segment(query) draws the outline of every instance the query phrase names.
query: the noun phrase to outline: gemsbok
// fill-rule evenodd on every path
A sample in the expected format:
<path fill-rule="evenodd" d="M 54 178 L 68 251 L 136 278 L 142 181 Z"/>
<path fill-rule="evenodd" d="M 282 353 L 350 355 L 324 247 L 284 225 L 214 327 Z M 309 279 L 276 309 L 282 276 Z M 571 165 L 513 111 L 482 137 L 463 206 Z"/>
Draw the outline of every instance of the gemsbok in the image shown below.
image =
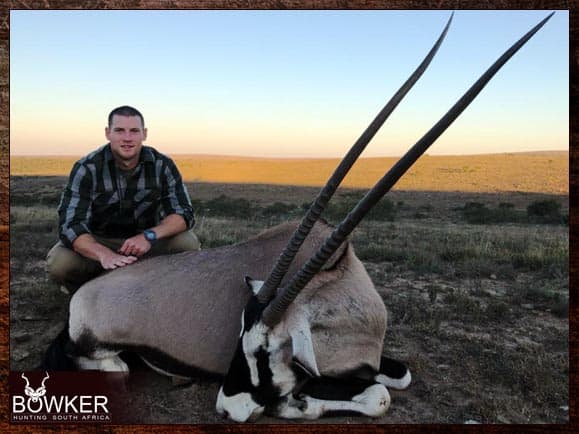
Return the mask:
<path fill-rule="evenodd" d="M 420 65 L 379 113 L 342 160 L 299 224 L 286 223 L 268 230 L 245 242 L 230 246 L 152 258 L 112 271 L 84 284 L 71 298 L 68 323 L 46 353 L 44 367 L 49 370 L 88 369 L 128 372 L 128 367 L 118 355 L 123 351 L 137 352 L 153 369 L 171 376 L 189 378 L 201 373 L 225 376 L 217 398 L 217 411 L 236 421 L 251 421 L 266 413 L 278 417 L 315 419 L 328 412 L 353 412 L 375 417 L 383 415 L 390 405 L 389 387 L 402 389 L 410 385 L 411 375 L 406 365 L 382 355 L 387 319 L 386 309 L 371 280 L 347 238 L 370 210 L 474 99 L 500 68 L 551 18 L 551 13 L 507 50 L 472 86 L 455 104 L 377 183 L 335 229 L 319 219 L 330 199 L 360 154 L 398 104 L 426 69 L 439 48 L 452 21 L 452 16 L 434 45 Z"/>

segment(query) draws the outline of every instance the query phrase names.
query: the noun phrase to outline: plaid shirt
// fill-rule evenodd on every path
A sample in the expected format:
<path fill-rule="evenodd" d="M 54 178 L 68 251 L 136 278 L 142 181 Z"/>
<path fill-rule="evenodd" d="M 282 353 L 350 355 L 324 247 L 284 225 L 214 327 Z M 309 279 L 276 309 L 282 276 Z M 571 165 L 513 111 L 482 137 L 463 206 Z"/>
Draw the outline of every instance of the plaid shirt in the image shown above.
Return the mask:
<path fill-rule="evenodd" d="M 108 143 L 75 163 L 69 177 L 68 183 L 62 194 L 58 209 L 60 230 L 59 237 L 64 244 L 71 247 L 74 240 L 81 234 L 88 233 L 115 238 L 128 238 L 148 228 L 155 226 L 166 216 L 172 214 L 182 215 L 189 229 L 194 223 L 192 204 L 177 167 L 171 159 L 148 146 L 143 146 L 138 166 L 125 175 L 116 165 Z"/>

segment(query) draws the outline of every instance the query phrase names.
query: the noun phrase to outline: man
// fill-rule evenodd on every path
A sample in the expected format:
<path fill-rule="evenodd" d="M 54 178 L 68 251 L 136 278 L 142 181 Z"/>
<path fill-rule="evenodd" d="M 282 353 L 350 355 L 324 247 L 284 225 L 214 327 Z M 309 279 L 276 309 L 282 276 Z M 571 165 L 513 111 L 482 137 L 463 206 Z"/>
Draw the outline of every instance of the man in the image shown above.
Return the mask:
<path fill-rule="evenodd" d="M 52 279 L 61 284 L 67 292 L 72 293 L 85 282 L 97 276 L 106 270 L 127 266 L 144 257 L 200 249 L 199 241 L 191 229 L 195 223 L 190 199 L 179 172 L 173 161 L 153 148 L 142 145 L 148 135 L 142 114 L 130 106 L 121 106 L 110 112 L 105 133 L 108 143 L 75 163 L 64 191 L 58 208 L 60 241 L 49 251 L 47 258 L 47 270 Z"/>

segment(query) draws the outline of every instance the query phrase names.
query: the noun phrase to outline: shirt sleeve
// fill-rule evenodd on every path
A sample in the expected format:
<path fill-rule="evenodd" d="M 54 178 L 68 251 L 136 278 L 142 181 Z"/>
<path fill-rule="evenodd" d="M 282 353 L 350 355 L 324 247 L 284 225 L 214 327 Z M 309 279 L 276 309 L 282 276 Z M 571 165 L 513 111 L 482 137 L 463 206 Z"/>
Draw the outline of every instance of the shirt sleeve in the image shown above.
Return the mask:
<path fill-rule="evenodd" d="M 192 204 L 187 190 L 182 180 L 182 177 L 173 161 L 169 158 L 167 164 L 164 170 L 164 186 L 162 194 L 161 205 L 165 216 L 172 214 L 176 214 L 180 215 L 184 218 L 188 229 L 192 228 L 195 222 Z"/>
<path fill-rule="evenodd" d="M 85 166 L 77 162 L 73 167 L 69 177 L 68 182 L 62 194 L 60 203 L 58 208 L 59 220 L 59 238 L 66 246 L 72 248 L 73 241 L 80 235 L 86 233 L 90 233 L 90 223 L 92 215 L 91 208 L 91 194 L 92 178 L 90 173 Z"/>

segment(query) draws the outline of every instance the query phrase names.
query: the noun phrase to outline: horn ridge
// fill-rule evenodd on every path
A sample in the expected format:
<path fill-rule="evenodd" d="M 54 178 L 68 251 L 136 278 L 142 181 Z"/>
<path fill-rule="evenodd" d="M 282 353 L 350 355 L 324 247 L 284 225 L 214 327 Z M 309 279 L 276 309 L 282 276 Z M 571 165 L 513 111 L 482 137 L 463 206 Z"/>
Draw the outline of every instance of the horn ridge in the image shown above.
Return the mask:
<path fill-rule="evenodd" d="M 378 114 L 350 149 L 320 192 L 301 222 L 257 295 L 260 302 L 265 303 L 272 299 L 273 295 L 287 272 L 294 258 L 314 224 L 319 218 L 335 191 L 367 145 L 401 101 L 426 70 L 443 41 L 447 33 L 453 18 L 454 11 L 434 45 L 420 64 Z"/>
<path fill-rule="evenodd" d="M 283 314 L 299 293 L 315 275 L 339 246 L 372 208 L 391 188 L 412 165 L 452 123 L 476 97 L 484 87 L 498 71 L 555 13 L 553 12 L 529 31 L 500 56 L 451 108 L 368 192 L 332 233 L 321 248 L 316 253 L 292 278 L 288 284 L 284 286 L 277 297 L 267 306 L 262 315 L 262 321 L 271 328 L 280 321 Z"/>

